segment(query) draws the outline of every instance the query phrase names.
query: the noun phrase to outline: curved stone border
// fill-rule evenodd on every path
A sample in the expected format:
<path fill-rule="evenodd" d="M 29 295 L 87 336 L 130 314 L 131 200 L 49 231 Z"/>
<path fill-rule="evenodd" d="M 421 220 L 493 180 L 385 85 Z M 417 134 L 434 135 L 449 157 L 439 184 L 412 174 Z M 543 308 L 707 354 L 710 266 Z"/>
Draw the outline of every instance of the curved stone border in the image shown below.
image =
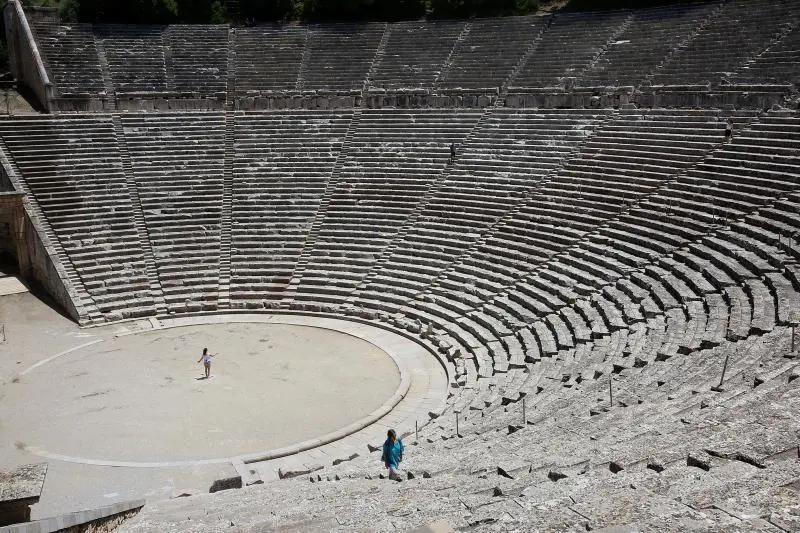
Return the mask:
<path fill-rule="evenodd" d="M 377 423 L 389 414 L 407 395 L 412 386 L 413 373 L 402 353 L 391 347 L 379 345 L 375 338 L 368 338 L 355 332 L 359 325 L 414 345 L 418 350 L 425 351 L 428 357 L 434 356 L 412 340 L 400 334 L 368 324 L 324 316 L 285 314 L 237 314 L 226 315 L 216 314 L 163 319 L 152 328 L 133 331 L 117 332 L 114 337 L 134 335 L 153 331 L 198 325 L 236 323 L 268 323 L 294 325 L 326 329 L 358 338 L 375 346 L 392 358 L 400 373 L 401 381 L 393 395 L 378 408 L 368 415 L 344 427 L 321 436 L 276 449 L 230 457 L 182 461 L 152 462 L 136 462 L 101 460 L 69 456 L 50 452 L 31 446 L 25 448 L 28 452 L 55 460 L 100 466 L 147 468 L 185 467 L 225 463 L 254 463 L 272 460 L 308 451 L 335 442 Z M 57 358 L 101 341 L 102 339 L 81 345 L 38 362 L 24 371 L 26 373 Z M 427 390 L 422 399 L 428 399 Z M 442 370 L 447 382 L 446 370 Z"/>

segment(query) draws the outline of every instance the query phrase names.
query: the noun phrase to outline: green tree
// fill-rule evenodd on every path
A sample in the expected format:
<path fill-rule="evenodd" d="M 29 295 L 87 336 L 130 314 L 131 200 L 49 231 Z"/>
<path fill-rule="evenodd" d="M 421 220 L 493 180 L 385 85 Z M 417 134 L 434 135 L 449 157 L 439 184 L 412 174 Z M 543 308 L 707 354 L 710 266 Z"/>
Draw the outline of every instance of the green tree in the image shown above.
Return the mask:
<path fill-rule="evenodd" d="M 213 0 L 211 7 L 211 15 L 209 21 L 215 24 L 222 24 L 226 23 L 229 19 L 227 12 L 226 7 L 224 0 Z"/>
<path fill-rule="evenodd" d="M 79 17 L 80 21 L 97 22 L 140 23 L 171 23 L 178 21 L 178 0 L 127 0 L 123 1 L 111 0 L 79 0 Z"/>
<path fill-rule="evenodd" d="M 240 0 L 239 5 L 240 14 L 244 19 L 257 20 L 282 20 L 291 17 L 296 8 L 296 2 L 292 0 Z"/>
<path fill-rule="evenodd" d="M 534 12 L 538 7 L 538 0 L 430 0 L 430 7 L 432 15 L 438 18 L 458 18 L 478 16 L 519 15 Z"/>

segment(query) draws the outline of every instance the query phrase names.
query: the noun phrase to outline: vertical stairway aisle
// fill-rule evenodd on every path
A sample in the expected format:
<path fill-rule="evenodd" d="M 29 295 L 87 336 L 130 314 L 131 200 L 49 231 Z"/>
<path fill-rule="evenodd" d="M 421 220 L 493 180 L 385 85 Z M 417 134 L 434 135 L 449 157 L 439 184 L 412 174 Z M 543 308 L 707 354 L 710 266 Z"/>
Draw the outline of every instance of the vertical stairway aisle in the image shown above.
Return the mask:
<path fill-rule="evenodd" d="M 226 111 L 225 120 L 225 145 L 223 179 L 223 190 L 220 241 L 219 276 L 218 303 L 218 309 L 230 309 L 230 302 L 231 261 L 232 247 L 231 243 L 232 221 L 233 171 L 233 163 L 235 147 L 235 116 L 233 111 Z"/>
<path fill-rule="evenodd" d="M 325 219 L 331 196 L 338 185 L 342 166 L 348 157 L 354 133 L 358 128 L 362 114 L 362 109 L 357 107 L 354 111 L 346 134 L 339 152 L 330 177 L 327 183 L 316 214 L 310 228 L 297 263 L 294 268 L 280 306 L 287 309 L 291 304 L 307 265 L 321 227 Z"/>
<path fill-rule="evenodd" d="M 124 174 L 131 199 L 133 220 L 146 267 L 146 272 L 150 287 L 150 292 L 154 302 L 156 314 L 161 315 L 167 314 L 167 309 L 150 238 L 137 185 L 129 151 L 125 137 L 120 114 L 114 113 L 112 118 Z"/>
<path fill-rule="evenodd" d="M 106 105 L 107 109 L 114 112 L 117 108 L 116 103 L 116 95 L 115 86 L 112 78 L 104 45 L 101 39 L 95 34 L 94 37 L 94 42 L 97 53 L 107 98 Z"/>
<path fill-rule="evenodd" d="M 218 304 L 218 309 L 230 309 L 230 283 L 231 279 L 232 231 L 233 175 L 233 169 L 235 150 L 235 102 L 236 96 L 235 73 L 235 64 L 236 60 L 235 49 L 236 36 L 235 29 L 231 28 L 228 34 L 227 83 L 225 110 L 225 127 L 223 173 L 223 187 L 222 210 L 220 225 L 220 242 Z"/>

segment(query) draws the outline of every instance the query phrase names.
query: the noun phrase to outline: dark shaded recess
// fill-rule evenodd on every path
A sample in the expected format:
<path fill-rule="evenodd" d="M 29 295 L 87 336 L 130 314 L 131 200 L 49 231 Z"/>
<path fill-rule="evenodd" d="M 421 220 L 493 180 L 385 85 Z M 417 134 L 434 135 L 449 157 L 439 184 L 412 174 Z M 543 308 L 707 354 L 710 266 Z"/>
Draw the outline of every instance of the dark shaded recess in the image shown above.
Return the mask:
<path fill-rule="evenodd" d="M 626 9 L 641 9 L 664 6 L 682 4 L 696 4 L 698 0 L 571 0 L 560 12 L 568 12 L 599 11 Z"/>

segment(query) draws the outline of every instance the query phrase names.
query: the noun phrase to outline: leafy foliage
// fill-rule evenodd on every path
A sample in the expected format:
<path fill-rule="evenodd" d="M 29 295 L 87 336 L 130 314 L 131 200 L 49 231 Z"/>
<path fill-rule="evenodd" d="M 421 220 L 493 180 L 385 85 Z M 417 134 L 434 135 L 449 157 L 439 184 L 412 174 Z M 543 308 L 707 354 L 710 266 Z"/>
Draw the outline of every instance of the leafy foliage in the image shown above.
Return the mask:
<path fill-rule="evenodd" d="M 479 16 L 514 15 L 530 13 L 538 8 L 538 0 L 430 0 L 431 13 L 435 16 L 440 17 L 466 17 Z"/>
<path fill-rule="evenodd" d="M 522 14 L 533 12 L 538 8 L 538 0 L 238 0 L 239 17 L 247 21 L 292 20 L 392 20 L 416 19 L 425 16 L 444 18 Z M 91 22 L 148 23 L 221 23 L 229 21 L 232 14 L 227 11 L 227 0 L 31 0 L 36 4 L 58 8 L 64 20 L 77 20 Z"/>

